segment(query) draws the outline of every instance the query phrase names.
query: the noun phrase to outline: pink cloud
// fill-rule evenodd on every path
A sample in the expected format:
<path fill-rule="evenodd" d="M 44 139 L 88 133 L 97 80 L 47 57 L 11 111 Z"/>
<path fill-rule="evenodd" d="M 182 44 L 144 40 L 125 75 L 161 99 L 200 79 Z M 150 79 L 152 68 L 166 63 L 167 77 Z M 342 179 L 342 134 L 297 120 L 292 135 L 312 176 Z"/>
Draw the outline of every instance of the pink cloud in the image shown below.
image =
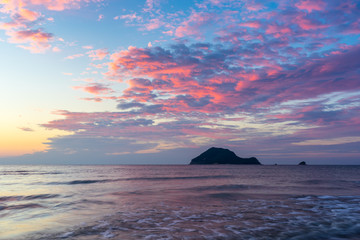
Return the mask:
<path fill-rule="evenodd" d="M 240 77 L 240 78 L 245 80 L 246 81 L 255 81 L 260 79 L 260 77 L 258 73 L 257 74 L 255 70 L 254 70 L 252 71 L 251 71 L 247 73 L 240 73 L 236 76 L 239 77 Z"/>
<path fill-rule="evenodd" d="M 39 53 L 43 52 L 51 47 L 50 43 L 49 42 L 53 39 L 53 35 L 49 33 L 44 32 L 40 29 L 35 29 L 37 30 L 30 30 L 10 31 L 6 33 L 10 36 L 10 42 L 15 43 L 24 43 L 29 45 L 23 45 L 20 47 L 22 47 L 31 51 L 35 53 Z"/>
<path fill-rule="evenodd" d="M 129 47 L 128 50 L 121 51 L 117 53 L 112 54 L 110 58 L 114 61 L 109 65 L 111 71 L 110 72 L 112 75 L 122 71 L 131 73 L 132 76 L 136 76 L 141 77 L 145 75 L 151 76 L 155 77 L 168 74 L 173 74 L 183 76 L 189 76 L 193 67 L 191 65 L 187 66 L 179 66 L 169 58 L 168 60 L 166 56 L 161 57 L 157 59 L 152 59 L 150 51 L 142 48 Z M 155 47 L 150 49 L 156 49 Z"/>
<path fill-rule="evenodd" d="M 82 98 L 82 100 L 91 101 L 97 102 L 101 102 L 104 100 L 101 98 L 98 97 L 94 98 Z"/>
<path fill-rule="evenodd" d="M 297 82 L 301 82 L 297 76 L 297 71 L 287 71 L 281 65 L 263 58 L 267 56 L 261 47 L 259 51 L 259 55 L 240 52 L 234 54 L 244 59 L 235 63 L 232 59 L 233 64 L 241 64 L 247 67 L 256 66 L 256 69 L 244 71 L 240 69 L 236 70 L 224 67 L 224 58 L 212 59 L 211 68 L 207 68 L 206 64 L 201 61 L 208 58 L 207 54 L 221 55 L 215 54 L 211 48 L 198 45 L 196 49 L 188 48 L 181 51 L 196 53 L 198 63 L 195 64 L 194 58 L 189 58 L 179 55 L 172 55 L 172 51 L 166 51 L 158 47 L 146 49 L 131 47 L 127 50 L 121 51 L 112 55 L 108 75 L 116 79 L 123 79 L 129 76 L 136 76 L 143 79 L 127 81 L 130 87 L 123 92 L 123 99 L 160 104 L 168 111 L 192 111 L 196 110 L 204 112 L 216 112 L 223 108 L 225 103 L 228 107 L 235 107 L 239 103 L 256 98 L 257 94 L 250 94 L 253 90 L 262 95 L 269 93 L 272 97 L 255 104 L 259 107 L 266 107 L 277 101 L 290 98 L 294 99 L 312 95 L 320 94 L 339 89 L 340 86 L 332 85 L 331 81 L 317 85 L 314 83 L 327 76 L 342 71 L 338 64 L 336 69 L 333 64 L 339 59 L 324 62 L 318 67 L 318 63 L 310 63 L 303 68 L 310 69 L 311 75 L 307 77 L 313 80 L 306 80 L 306 86 L 311 87 L 311 91 L 304 92 L 296 86 Z M 225 76 L 212 75 L 209 69 L 220 69 Z M 355 78 L 348 78 L 348 85 L 343 85 L 343 90 L 353 86 Z M 357 53 L 356 50 L 352 55 L 345 56 L 352 60 Z M 157 99 L 162 95 L 167 96 L 166 100 Z M 213 76 L 209 77 L 202 76 L 203 72 Z M 333 56 L 345 57 L 342 53 Z M 342 69 L 351 68 L 350 64 Z M 272 96 L 271 92 L 280 92 Z M 180 45 L 176 47 L 184 48 L 185 46 Z M 304 70 L 298 67 L 300 73 Z M 201 48 L 202 54 L 198 54 Z M 274 79 L 280 78 L 279 82 Z M 288 88 L 283 89 L 286 84 Z"/>
<path fill-rule="evenodd" d="M 52 50 L 54 52 L 61 52 L 61 49 L 58 47 L 53 47 Z"/>
<path fill-rule="evenodd" d="M 345 28 L 344 28 L 342 32 L 345 34 L 353 34 L 355 35 L 360 34 L 360 19 L 356 20 L 358 21 L 355 21 Z"/>
<path fill-rule="evenodd" d="M 294 23 L 298 24 L 300 28 L 301 28 L 305 30 L 314 30 L 321 29 L 329 27 L 329 25 L 316 22 L 313 20 L 308 19 L 302 16 L 298 16 L 297 18 L 296 16 Z"/>
<path fill-rule="evenodd" d="M 149 23 L 145 24 L 145 25 L 146 30 L 150 30 L 148 31 L 156 29 L 162 26 L 163 24 L 159 19 L 155 18 L 156 19 L 151 19 Z"/>
<path fill-rule="evenodd" d="M 101 13 L 98 17 L 97 21 L 100 21 L 104 19 L 104 15 L 102 14 Z"/>
<path fill-rule="evenodd" d="M 41 5 L 47 8 L 47 9 L 57 11 L 61 11 L 68 8 L 78 8 L 80 3 L 83 2 L 88 2 L 88 0 L 56 0 L 58 1 L 46 0 L 8 0 L 1 4 L 3 4 L 3 11 L 6 12 L 17 12 L 18 10 L 28 6 L 32 6 Z M 103 0 L 92 0 L 90 1 L 96 2 L 100 2 Z"/>
<path fill-rule="evenodd" d="M 27 132 L 33 132 L 34 130 L 32 128 L 26 127 L 19 127 L 20 130 Z"/>
<path fill-rule="evenodd" d="M 265 7 L 262 4 L 258 3 L 255 1 L 247 1 L 245 5 L 246 9 L 250 11 L 256 11 L 254 12 L 262 10 Z"/>
<path fill-rule="evenodd" d="M 87 46 L 82 46 L 83 49 L 89 49 L 87 50 L 93 49 L 93 46 L 89 45 L 85 45 Z"/>
<path fill-rule="evenodd" d="M 87 53 L 90 58 L 92 58 L 93 61 L 97 60 L 100 61 L 98 60 L 102 60 L 110 53 L 106 50 L 108 49 L 96 49 L 98 50 L 94 50 L 87 52 Z"/>
<path fill-rule="evenodd" d="M 241 23 L 238 25 L 251 28 L 259 28 L 261 27 L 261 23 L 258 21 L 250 21 L 248 22 Z"/>
<path fill-rule="evenodd" d="M 99 64 L 90 63 L 90 66 L 95 67 L 93 68 L 101 69 L 107 66 L 107 63 L 103 63 Z"/>
<path fill-rule="evenodd" d="M 89 0 L 60 0 L 56 1 L 46 0 L 30 0 L 32 5 L 42 5 L 46 7 L 47 9 L 57 11 L 62 11 L 69 8 L 77 8 L 79 7 L 81 2 L 86 2 Z M 103 0 L 92 0 L 90 1 L 96 2 L 100 2 Z"/>
<path fill-rule="evenodd" d="M 118 16 L 115 17 L 114 20 L 118 20 L 119 18 L 121 19 L 125 19 L 126 21 L 126 23 L 130 23 L 134 21 L 138 21 L 140 22 L 142 21 L 142 17 L 137 15 L 136 13 L 131 13 L 133 14 L 130 14 Z"/>
<path fill-rule="evenodd" d="M 295 5 L 298 9 L 305 10 L 310 13 L 315 10 L 319 11 L 323 11 L 325 9 L 326 5 L 327 4 L 320 0 L 315 1 L 309 0 L 304 0 L 295 4 Z"/>
<path fill-rule="evenodd" d="M 25 28 L 26 26 L 26 24 L 20 21 L 12 21 L 10 22 L 4 23 L 0 23 L 0 29 L 3 29 L 9 31 L 19 28 Z"/>
<path fill-rule="evenodd" d="M 174 34 L 173 31 L 169 30 L 170 31 L 166 31 L 162 32 L 162 33 L 172 36 Z"/>
<path fill-rule="evenodd" d="M 5 29 L 8 36 L 10 36 L 9 42 L 20 44 L 19 47 L 29 50 L 34 53 L 42 53 L 51 48 L 50 42 L 54 40 L 51 33 L 46 33 L 45 31 L 38 29 L 31 29 L 36 27 L 36 25 L 42 25 L 42 23 L 38 21 L 42 15 L 42 13 L 31 10 L 31 8 L 40 8 L 37 6 L 42 6 L 49 10 L 60 11 L 71 8 L 78 8 L 82 2 L 100 2 L 103 0 L 61 0 L 57 1 L 47 0 L 8 0 L 0 2 L 2 5 L 1 12 L 7 14 L 12 21 L 1 24 L 0 28 Z M 53 21 L 53 18 L 47 18 L 46 21 Z M 41 21 L 45 21 L 44 17 Z"/>
<path fill-rule="evenodd" d="M 31 11 L 27 9 L 22 8 L 22 9 L 19 10 L 18 13 L 21 17 L 28 21 L 33 21 L 37 20 L 40 15 L 39 13 Z"/>
<path fill-rule="evenodd" d="M 83 54 L 75 54 L 73 55 L 68 56 L 64 59 L 70 59 L 71 60 L 82 57 L 83 56 L 85 55 Z"/>
<path fill-rule="evenodd" d="M 144 78 L 138 79 L 133 79 L 128 82 L 130 87 L 124 91 L 123 98 L 128 99 L 132 99 L 143 102 L 155 101 L 156 96 L 153 91 L 156 90 L 158 94 L 170 94 L 173 98 L 168 100 L 164 107 L 172 111 L 178 111 L 177 108 L 182 106 L 183 111 L 190 111 L 201 106 L 201 111 L 210 111 L 211 102 L 220 103 L 227 97 L 217 92 L 217 87 L 213 86 L 203 86 L 191 78 L 199 73 L 196 72 L 202 70 L 195 64 L 182 63 L 175 59 L 171 59 L 171 56 L 168 57 L 163 54 L 162 50 L 157 53 L 152 51 L 152 49 L 143 49 L 131 47 L 130 49 L 111 55 L 113 62 L 110 66 L 108 75 L 113 76 L 125 74 L 133 76 L 154 78 L 163 80 L 152 82 Z M 236 75 L 228 82 L 237 82 L 236 78 L 245 77 L 247 81 L 253 81 L 258 79 L 257 75 L 255 73 L 247 75 Z M 225 77 L 210 80 L 214 83 L 225 81 Z M 210 51 L 207 47 L 199 46 L 205 51 Z M 214 107 L 212 111 L 217 110 Z M 188 96 L 180 96 L 185 94 Z M 157 60 L 157 54 L 159 57 Z"/>
<path fill-rule="evenodd" d="M 175 36 L 180 37 L 182 37 L 192 35 L 199 36 L 199 34 L 201 34 L 200 28 L 210 24 L 211 22 L 215 20 L 215 15 L 214 15 L 210 13 L 201 12 L 197 13 L 198 12 L 193 12 L 189 19 L 181 23 L 181 24 L 175 31 Z"/>
<path fill-rule="evenodd" d="M 356 1 L 348 0 L 343 0 L 337 8 L 339 10 L 348 14 L 351 14 L 356 8 Z"/>
<path fill-rule="evenodd" d="M 82 90 L 89 93 L 97 95 L 102 94 L 107 94 L 112 92 L 111 88 L 110 88 L 103 84 L 99 83 L 91 83 L 91 84 L 84 86 L 78 86 L 72 87 L 77 90 Z"/>
<path fill-rule="evenodd" d="M 272 25 L 268 25 L 268 26 L 266 30 L 266 34 L 272 34 L 277 38 L 279 38 L 285 35 L 288 35 L 292 33 L 292 31 L 289 27 L 285 26 L 280 26 L 276 24 Z"/>
<path fill-rule="evenodd" d="M 145 6 L 147 7 L 143 10 L 146 12 L 152 11 L 154 8 L 160 4 L 160 0 L 146 0 Z"/>
<path fill-rule="evenodd" d="M 209 0 L 212 4 L 216 5 L 220 5 L 222 2 L 222 0 Z"/>

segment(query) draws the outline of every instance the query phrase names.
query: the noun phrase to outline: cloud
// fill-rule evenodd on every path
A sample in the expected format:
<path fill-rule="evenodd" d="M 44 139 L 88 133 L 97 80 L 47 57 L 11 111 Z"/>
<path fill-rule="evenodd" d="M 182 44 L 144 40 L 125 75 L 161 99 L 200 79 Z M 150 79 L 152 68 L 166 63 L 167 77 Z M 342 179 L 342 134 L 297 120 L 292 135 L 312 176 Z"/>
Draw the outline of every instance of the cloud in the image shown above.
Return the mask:
<path fill-rule="evenodd" d="M 141 21 L 143 20 L 141 16 L 139 16 L 135 13 L 131 13 L 133 14 L 128 14 L 114 17 L 114 20 L 122 19 L 126 20 L 126 23 L 130 23 L 134 21 L 142 22 Z"/>
<path fill-rule="evenodd" d="M 133 108 L 144 107 L 145 105 L 145 104 L 137 102 L 128 102 L 124 101 L 120 103 L 117 106 L 118 109 L 128 109 Z"/>
<path fill-rule="evenodd" d="M 82 100 L 89 101 L 98 102 L 102 102 L 103 100 L 103 98 L 99 97 L 95 97 L 93 98 L 81 98 Z"/>
<path fill-rule="evenodd" d="M 238 25 L 251 28 L 259 28 L 261 27 L 261 23 L 258 21 L 249 21 L 247 22 L 241 23 Z"/>
<path fill-rule="evenodd" d="M 102 14 L 101 13 L 98 17 L 97 21 L 100 21 L 104 19 L 104 15 Z"/>
<path fill-rule="evenodd" d="M 246 62 L 250 66 L 255 59 L 244 57 L 244 49 L 238 48 L 236 52 L 229 49 L 223 49 L 209 45 L 195 45 L 187 46 L 180 44 L 167 49 L 158 47 L 142 49 L 133 47 L 113 54 L 110 58 L 114 61 L 110 64 L 108 75 L 117 78 L 123 79 L 127 76 L 135 76 L 140 78 L 127 81 L 131 87 L 124 91 L 124 98 L 136 100 L 148 101 L 152 99 L 157 102 L 176 108 L 186 102 L 176 102 L 177 96 L 188 95 L 196 99 L 211 95 L 209 109 L 202 107 L 202 111 L 214 110 L 219 112 L 219 107 L 223 108 L 222 103 L 226 102 L 227 109 L 232 106 L 240 105 L 247 98 L 247 105 L 252 101 L 261 101 L 265 104 L 270 104 L 274 101 L 282 101 L 291 98 L 309 97 L 342 89 L 350 89 L 356 86 L 356 69 L 359 67 L 356 60 L 346 64 L 345 59 L 356 59 L 360 53 L 359 48 L 355 47 L 350 51 L 314 61 L 307 61 L 293 70 L 279 64 L 256 60 L 257 70 L 245 70 L 241 68 L 234 68 L 230 63 L 239 60 Z M 342 82 L 342 86 L 336 84 L 336 75 L 345 73 L 350 76 Z M 299 85 L 313 89 L 312 92 L 299 90 Z M 263 93 L 261 98 L 249 90 Z M 161 100 L 156 98 L 166 94 L 167 99 Z M 235 101 L 240 104 L 234 104 L 234 98 L 237 94 L 239 98 Z M 270 67 L 280 69 L 277 71 L 270 71 Z M 303 82 L 299 79 L 307 77 L 307 81 Z M 265 96 L 269 96 L 266 102 Z M 239 59 L 233 58 L 237 55 Z M 321 85 L 316 86 L 321 81 Z M 339 62 L 345 64 L 337 64 Z"/>
<path fill-rule="evenodd" d="M 326 5 L 327 4 L 320 0 L 316 1 L 304 0 L 296 3 L 295 5 L 298 9 L 305 10 L 310 13 L 315 10 L 317 11 L 321 11 L 325 9 Z"/>
<path fill-rule="evenodd" d="M 62 11 L 66 9 L 73 8 L 78 8 L 80 3 L 83 2 L 88 2 L 88 0 L 59 0 L 55 1 L 43 0 L 27 0 L 29 1 L 23 0 L 8 0 L 2 2 L 3 6 L 2 11 L 5 12 L 16 12 L 20 9 L 31 6 L 43 6 L 49 10 L 58 11 Z M 92 0 L 92 2 L 101 2 L 101 0 Z"/>
<path fill-rule="evenodd" d="M 54 52 L 61 52 L 61 49 L 58 47 L 53 47 L 52 50 Z"/>
<path fill-rule="evenodd" d="M 77 90 L 82 90 L 89 93 L 97 95 L 102 94 L 107 94 L 112 92 L 111 88 L 110 88 L 103 84 L 99 83 L 91 83 L 85 86 L 78 86 L 72 87 Z"/>
<path fill-rule="evenodd" d="M 65 136 L 57 138 L 53 139 L 49 139 L 52 141 L 47 143 L 51 149 L 49 153 L 50 154 L 58 152 L 66 154 L 70 159 L 72 155 L 76 157 L 80 155 L 82 159 L 87 155 L 89 160 L 95 161 L 93 160 L 91 155 L 98 157 L 100 157 L 99 153 L 105 153 L 104 155 L 106 156 L 126 154 L 131 154 L 142 149 L 146 149 L 150 148 L 155 145 L 151 143 L 146 143 L 134 141 L 126 139 L 117 138 L 109 137 L 101 137 L 95 138 L 84 136 Z"/>
<path fill-rule="evenodd" d="M 150 31 L 151 30 L 158 29 L 156 28 L 162 27 L 160 26 L 164 24 L 159 20 L 161 19 L 154 18 L 156 19 L 151 19 L 150 22 L 144 25 L 146 29 L 146 30 Z"/>
<path fill-rule="evenodd" d="M 264 7 L 263 5 L 255 1 L 246 1 L 246 2 L 245 6 L 247 10 L 252 11 L 258 11 L 263 9 Z"/>
<path fill-rule="evenodd" d="M 293 143 L 295 145 L 305 146 L 312 145 L 334 145 L 343 144 L 360 142 L 360 136 L 357 136 L 353 137 L 344 137 L 329 139 L 322 139 L 306 140 L 301 142 Z"/>
<path fill-rule="evenodd" d="M 28 21 L 33 21 L 37 20 L 40 16 L 40 14 L 36 12 L 23 8 L 21 9 L 19 9 L 18 13 L 20 17 Z"/>
<path fill-rule="evenodd" d="M 161 0 L 146 0 L 144 11 L 147 12 L 153 11 L 155 7 L 159 6 Z"/>
<path fill-rule="evenodd" d="M 52 34 L 46 33 L 41 30 L 42 29 L 37 29 L 35 30 L 26 30 L 14 32 L 11 41 L 15 42 L 20 43 L 28 41 L 30 39 L 34 41 L 39 43 L 43 42 L 47 42 L 52 38 Z"/>
<path fill-rule="evenodd" d="M 265 33 L 268 34 L 274 34 L 274 36 L 278 38 L 278 37 L 282 37 L 287 34 L 291 34 L 292 30 L 288 27 L 284 26 L 280 26 L 275 24 L 273 25 L 269 25 Z"/>
<path fill-rule="evenodd" d="M 83 49 L 89 49 L 87 50 L 93 49 L 93 46 L 89 45 L 85 45 L 87 46 L 82 46 Z"/>
<path fill-rule="evenodd" d="M 73 60 L 74 59 L 79 58 L 84 56 L 85 55 L 80 53 L 78 54 L 74 54 L 66 57 L 65 59 Z"/>
<path fill-rule="evenodd" d="M 55 40 L 52 33 L 48 33 L 44 30 L 36 27 L 42 26 L 44 21 L 54 21 L 54 18 L 41 18 L 42 13 L 32 10 L 33 9 L 39 9 L 39 6 L 45 7 L 47 10 L 56 11 L 61 11 L 72 8 L 79 8 L 82 2 L 100 2 L 103 0 L 61 0 L 57 1 L 41 0 L 9 0 L 0 2 L 1 6 L 0 12 L 6 15 L 11 21 L 4 23 L 0 23 L 0 28 L 6 30 L 6 34 L 10 37 L 9 42 L 17 44 L 20 44 L 19 47 L 26 49 L 33 53 L 43 53 L 50 49 L 51 49 L 51 42 Z"/>
<path fill-rule="evenodd" d="M 211 24 L 215 19 L 216 15 L 210 13 L 202 12 L 193 12 L 189 18 L 189 19 L 182 22 L 179 27 L 176 28 L 175 32 L 175 36 L 180 37 L 189 36 L 193 35 L 200 37 L 202 33 L 200 29 Z"/>
<path fill-rule="evenodd" d="M 323 28 L 325 28 L 329 27 L 329 25 L 323 24 L 319 22 L 312 20 L 306 18 L 302 16 L 299 16 L 295 18 L 295 23 L 299 25 L 299 27 L 305 30 L 315 30 Z"/>
<path fill-rule="evenodd" d="M 27 49 L 34 53 L 42 53 L 44 52 L 51 47 L 50 42 L 53 38 L 53 35 L 49 33 L 44 32 L 42 29 L 38 29 L 34 30 L 26 30 L 12 31 L 8 31 L 7 33 L 10 37 L 9 41 L 12 43 L 25 44 L 27 45 L 20 45 L 21 48 Z"/>
<path fill-rule="evenodd" d="M 108 54 L 109 56 L 109 51 L 108 53 L 107 49 L 96 49 L 98 50 L 94 50 L 87 52 L 88 56 L 94 61 L 98 61 L 103 60 Z"/>
<path fill-rule="evenodd" d="M 26 127 L 19 127 L 20 130 L 27 132 L 33 132 L 34 130 L 32 128 Z"/>

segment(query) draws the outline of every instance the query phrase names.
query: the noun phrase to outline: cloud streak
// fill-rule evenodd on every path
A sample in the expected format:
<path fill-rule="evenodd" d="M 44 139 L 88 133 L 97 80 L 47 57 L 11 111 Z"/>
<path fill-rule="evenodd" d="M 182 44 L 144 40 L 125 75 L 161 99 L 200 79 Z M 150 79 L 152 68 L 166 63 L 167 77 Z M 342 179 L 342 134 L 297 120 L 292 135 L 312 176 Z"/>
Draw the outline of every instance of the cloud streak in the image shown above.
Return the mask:
<path fill-rule="evenodd" d="M 85 2 L 101 2 L 101 0 L 61 0 L 57 1 L 41 0 L 2 0 L 0 3 L 0 12 L 8 16 L 9 21 L 0 23 L 0 29 L 6 29 L 6 34 L 10 37 L 9 42 L 17 44 L 21 44 L 20 47 L 28 50 L 33 53 L 43 53 L 50 49 L 52 45 L 51 44 L 54 40 L 52 33 L 48 33 L 44 30 L 35 26 L 39 26 L 48 21 L 52 22 L 54 18 L 47 18 L 49 19 L 42 18 L 42 13 L 38 12 L 38 10 L 33 10 L 42 7 L 50 11 L 62 11 L 73 8 L 80 8 L 80 5 Z"/>

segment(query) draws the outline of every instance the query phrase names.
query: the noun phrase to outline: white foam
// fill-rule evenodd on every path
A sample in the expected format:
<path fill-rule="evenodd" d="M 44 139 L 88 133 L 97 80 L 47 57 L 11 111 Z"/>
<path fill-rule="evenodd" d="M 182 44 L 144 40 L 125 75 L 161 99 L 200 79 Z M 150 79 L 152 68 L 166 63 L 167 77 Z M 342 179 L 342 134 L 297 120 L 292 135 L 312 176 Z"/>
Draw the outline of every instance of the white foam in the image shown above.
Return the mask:
<path fill-rule="evenodd" d="M 95 230 L 96 230 L 100 228 L 105 227 L 109 225 L 109 223 L 105 221 L 98 221 L 101 223 L 93 227 L 91 228 Z"/>
<path fill-rule="evenodd" d="M 144 219 L 140 219 L 136 222 L 139 223 L 153 223 L 154 221 L 154 219 L 152 218 L 146 218 Z"/>
<path fill-rule="evenodd" d="M 115 237 L 115 234 L 112 233 L 111 229 L 109 229 L 107 230 L 101 234 L 103 237 L 104 238 L 111 238 Z"/>
<path fill-rule="evenodd" d="M 312 200 L 312 196 L 307 196 L 305 197 L 298 198 L 296 199 L 302 201 L 307 200 Z"/>
<path fill-rule="evenodd" d="M 322 196 L 318 196 L 319 199 L 332 199 L 337 198 L 335 196 L 323 195 Z"/>
<path fill-rule="evenodd" d="M 74 232 L 67 232 L 63 234 L 59 237 L 62 238 L 66 238 L 70 237 L 73 233 Z"/>
<path fill-rule="evenodd" d="M 171 238 L 169 237 L 161 236 L 153 234 L 152 235 L 148 235 L 143 239 L 147 239 L 151 240 L 149 239 L 164 240 L 170 240 Z"/>
<path fill-rule="evenodd" d="M 231 225 L 227 225 L 229 226 L 225 226 L 225 230 L 226 229 L 232 232 L 237 235 L 240 235 L 241 231 L 235 228 L 239 228 L 237 226 Z"/>

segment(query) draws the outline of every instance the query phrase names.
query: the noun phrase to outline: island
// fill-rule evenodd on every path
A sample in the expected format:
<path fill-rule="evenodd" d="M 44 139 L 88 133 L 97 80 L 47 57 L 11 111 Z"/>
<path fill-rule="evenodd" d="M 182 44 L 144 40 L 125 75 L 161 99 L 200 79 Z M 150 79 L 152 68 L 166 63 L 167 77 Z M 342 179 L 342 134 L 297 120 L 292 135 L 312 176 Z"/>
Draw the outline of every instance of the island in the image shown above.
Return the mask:
<path fill-rule="evenodd" d="M 299 165 L 307 165 L 305 161 L 303 161 L 298 164 Z"/>
<path fill-rule="evenodd" d="M 191 160 L 190 165 L 203 164 L 240 164 L 251 165 L 261 165 L 261 163 L 254 157 L 246 158 L 242 158 L 238 157 L 235 153 L 227 149 L 221 148 L 211 147 L 211 148 L 201 154 L 195 158 Z"/>

